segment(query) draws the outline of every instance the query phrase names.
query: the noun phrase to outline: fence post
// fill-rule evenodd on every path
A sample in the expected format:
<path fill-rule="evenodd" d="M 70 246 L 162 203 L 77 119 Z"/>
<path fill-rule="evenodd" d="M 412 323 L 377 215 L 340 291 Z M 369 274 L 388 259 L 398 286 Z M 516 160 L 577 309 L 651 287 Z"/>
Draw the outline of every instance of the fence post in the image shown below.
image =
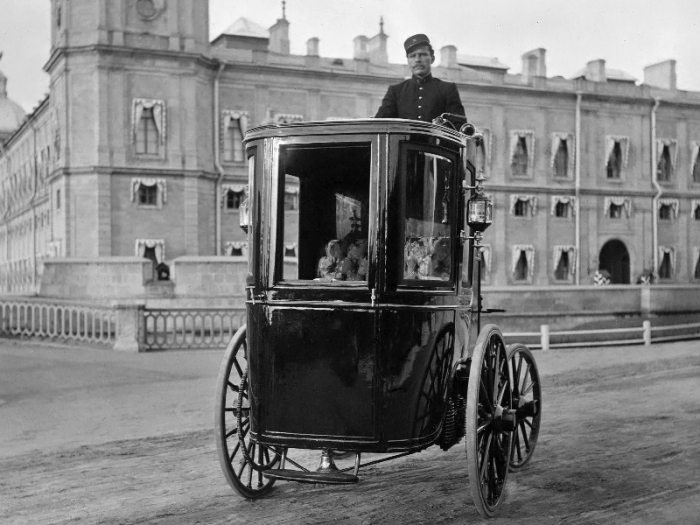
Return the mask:
<path fill-rule="evenodd" d="M 115 341 L 113 346 L 113 350 L 131 352 L 139 352 L 141 349 L 141 321 L 145 305 L 145 301 L 113 301 L 112 306 L 116 313 Z"/>
<path fill-rule="evenodd" d="M 644 345 L 648 346 L 651 345 L 651 324 L 649 320 L 645 320 L 644 322 L 643 320 L 643 335 Z"/>
<path fill-rule="evenodd" d="M 541 326 L 541 347 L 544 352 L 550 349 L 550 326 L 545 324 Z"/>

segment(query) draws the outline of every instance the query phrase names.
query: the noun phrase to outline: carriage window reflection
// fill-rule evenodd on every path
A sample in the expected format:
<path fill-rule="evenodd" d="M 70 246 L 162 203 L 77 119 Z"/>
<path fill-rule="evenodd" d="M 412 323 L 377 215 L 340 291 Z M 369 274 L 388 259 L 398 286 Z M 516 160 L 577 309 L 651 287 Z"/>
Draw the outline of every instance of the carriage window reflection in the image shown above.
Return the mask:
<path fill-rule="evenodd" d="M 454 176 L 454 163 L 448 158 L 419 150 L 407 149 L 406 165 L 404 235 L 404 258 L 403 279 L 409 280 L 452 281 L 452 265 L 450 237 L 454 203 L 450 201 Z"/>
<path fill-rule="evenodd" d="M 368 231 L 371 148 L 370 144 L 318 145 L 311 145 L 282 147 L 280 154 L 280 172 L 282 180 L 280 186 L 281 221 L 279 225 L 278 274 L 283 281 L 299 280 L 346 284 L 366 282 L 368 269 Z"/>

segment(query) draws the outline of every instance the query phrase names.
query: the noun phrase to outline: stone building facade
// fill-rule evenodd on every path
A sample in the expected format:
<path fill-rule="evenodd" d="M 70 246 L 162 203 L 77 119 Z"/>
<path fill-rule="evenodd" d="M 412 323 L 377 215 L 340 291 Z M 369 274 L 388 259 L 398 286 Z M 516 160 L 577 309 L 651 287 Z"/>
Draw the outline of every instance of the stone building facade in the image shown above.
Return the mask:
<path fill-rule="evenodd" d="M 4 142 L 0 156 L 0 292 L 36 292 L 45 259 L 145 256 L 156 264 L 190 256 L 245 256 L 245 236 L 238 226 L 238 212 L 248 175 L 241 141 L 247 127 L 261 123 L 372 117 L 389 85 L 409 75 L 406 65 L 387 62 L 388 35 L 356 36 L 353 59 L 322 57 L 318 39 L 309 39 L 306 55 L 290 55 L 289 24 L 285 14 L 268 30 L 242 18 L 210 42 L 207 1 L 195 0 L 51 0 L 52 51 L 44 68 L 51 77 L 50 94 Z M 521 73 L 513 74 L 497 59 L 462 55 L 450 45 L 439 50 L 434 76 L 457 83 L 468 117 L 485 135 L 478 162 L 495 202 L 494 226 L 486 233 L 485 282 L 487 286 L 590 284 L 597 269 L 606 269 L 615 283 L 633 283 L 646 272 L 668 283 L 700 283 L 700 93 L 677 90 L 674 60 L 647 67 L 642 82 L 595 59 L 571 79 L 547 76 L 544 48 L 523 54 Z"/>

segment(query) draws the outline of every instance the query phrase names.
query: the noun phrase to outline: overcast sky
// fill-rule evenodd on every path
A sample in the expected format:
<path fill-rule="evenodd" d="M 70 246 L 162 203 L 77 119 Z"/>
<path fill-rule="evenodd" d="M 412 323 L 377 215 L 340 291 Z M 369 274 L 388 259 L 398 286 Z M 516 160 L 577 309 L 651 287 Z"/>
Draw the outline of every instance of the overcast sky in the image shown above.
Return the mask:
<path fill-rule="evenodd" d="M 459 54 L 497 57 L 510 68 L 509 73 L 520 73 L 522 53 L 538 47 L 547 48 L 548 76 L 560 75 L 570 77 L 590 60 L 604 58 L 608 67 L 625 71 L 642 81 L 644 66 L 668 59 L 677 59 L 678 89 L 700 91 L 700 0 L 537 0 L 286 0 L 286 15 L 289 22 L 292 54 L 306 54 L 306 40 L 312 37 L 320 38 L 320 55 L 330 57 L 353 57 L 353 37 L 360 35 L 371 37 L 379 31 L 379 18 L 384 17 L 384 30 L 388 36 L 390 62 L 405 61 L 402 44 L 406 37 L 421 32 L 428 34 L 436 49 L 448 44 L 456 45 Z M 0 69 L 8 78 L 8 95 L 29 112 L 48 92 L 48 79 L 42 68 L 49 55 L 49 0 L 0 0 L 0 50 L 4 55 L 0 62 Z M 282 15 L 281 0 L 210 0 L 210 38 L 214 38 L 242 15 L 267 29 Z"/>

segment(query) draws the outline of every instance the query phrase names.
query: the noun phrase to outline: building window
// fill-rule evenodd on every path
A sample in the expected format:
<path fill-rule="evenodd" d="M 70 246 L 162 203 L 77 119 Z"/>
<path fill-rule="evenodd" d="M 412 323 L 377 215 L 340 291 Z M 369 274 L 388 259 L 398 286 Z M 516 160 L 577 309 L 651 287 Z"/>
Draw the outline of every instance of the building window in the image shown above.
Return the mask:
<path fill-rule="evenodd" d="M 534 216 L 537 208 L 537 197 L 533 195 L 519 195 L 515 194 L 511 196 L 511 205 L 510 210 L 512 215 L 518 217 L 526 217 L 530 215 Z"/>
<path fill-rule="evenodd" d="M 558 178 L 569 178 L 573 177 L 574 166 L 573 143 L 573 135 L 569 133 L 552 133 L 551 155 L 551 165 L 554 176 Z"/>
<path fill-rule="evenodd" d="M 153 265 L 154 277 L 160 280 L 169 280 L 169 268 L 164 261 L 164 239 L 137 239 L 135 242 L 135 256 L 152 260 Z"/>
<path fill-rule="evenodd" d="M 575 252 L 575 246 L 564 245 L 566 246 L 554 246 L 553 264 L 555 270 L 554 272 L 555 280 L 560 281 L 570 281 L 574 274 Z"/>
<path fill-rule="evenodd" d="M 696 183 L 700 183 L 700 141 L 692 141 L 691 160 L 691 169 L 692 181 Z"/>
<path fill-rule="evenodd" d="M 224 110 L 222 113 L 222 129 L 223 151 L 224 161 L 231 162 L 244 162 L 244 157 L 243 138 L 247 128 L 248 118 L 248 113 L 242 111 Z"/>
<path fill-rule="evenodd" d="M 247 189 L 244 185 L 238 184 L 224 184 L 222 187 L 222 204 L 225 210 L 232 211 L 239 210 L 244 201 L 245 201 Z"/>
<path fill-rule="evenodd" d="M 478 141 L 476 149 L 475 167 L 477 171 L 477 174 L 481 174 L 485 178 L 489 177 L 491 161 L 491 141 L 490 130 L 481 128 L 478 128 L 483 138 Z"/>
<path fill-rule="evenodd" d="M 516 177 L 524 177 L 531 176 L 534 163 L 534 132 L 527 130 L 512 130 L 510 138 L 511 142 L 510 153 L 511 174 Z"/>
<path fill-rule="evenodd" d="M 607 163 L 607 177 L 610 179 L 619 179 L 621 174 L 622 164 L 622 155 L 621 148 L 619 142 L 615 142 L 613 149 Z"/>
<path fill-rule="evenodd" d="M 246 257 L 248 254 L 248 243 L 245 241 L 230 241 L 226 243 L 224 250 L 225 255 L 229 256 L 238 257 Z"/>
<path fill-rule="evenodd" d="M 691 203 L 691 216 L 692 216 L 694 220 L 700 220 L 700 200 L 692 200 Z"/>
<path fill-rule="evenodd" d="M 657 180 L 661 182 L 670 182 L 675 169 L 676 159 L 677 143 L 675 139 L 658 139 L 656 145 L 658 157 L 657 162 Z"/>
<path fill-rule="evenodd" d="M 59 210 L 61 209 L 61 190 L 60 188 L 56 190 L 56 209 Z"/>
<path fill-rule="evenodd" d="M 56 25 L 60 30 L 62 23 L 62 7 L 59 5 L 56 9 Z"/>
<path fill-rule="evenodd" d="M 694 279 L 700 279 L 700 247 L 695 246 L 693 250 L 693 260 L 695 261 L 694 266 Z"/>
<path fill-rule="evenodd" d="M 534 247 L 530 245 L 516 245 L 512 247 L 512 271 L 514 281 L 531 281 L 534 273 Z"/>
<path fill-rule="evenodd" d="M 551 213 L 554 217 L 561 218 L 569 218 L 573 216 L 575 212 L 575 197 L 563 196 L 552 196 L 552 204 Z"/>
<path fill-rule="evenodd" d="M 613 219 L 617 219 L 625 217 L 629 218 L 631 214 L 631 204 L 629 199 L 622 197 L 606 197 L 604 202 L 605 216 Z"/>
<path fill-rule="evenodd" d="M 299 209 L 299 188 L 298 183 L 296 178 L 289 177 L 289 179 L 295 182 L 295 184 L 288 184 L 285 186 L 284 203 L 284 211 L 293 211 Z"/>
<path fill-rule="evenodd" d="M 132 137 L 135 148 L 135 152 L 140 155 L 160 155 L 165 141 L 165 104 L 163 100 L 143 99 L 134 99 L 132 110 Z"/>
<path fill-rule="evenodd" d="M 513 156 L 511 162 L 512 174 L 515 176 L 527 176 L 528 158 L 528 150 L 526 141 L 524 137 L 519 137 L 517 140 L 516 148 Z"/>
<path fill-rule="evenodd" d="M 148 206 L 153 206 L 157 205 L 157 186 L 148 186 L 141 184 L 138 189 L 138 204 Z"/>
<path fill-rule="evenodd" d="M 297 256 L 297 243 L 285 243 L 283 247 L 284 251 L 283 255 L 284 257 L 285 258 L 296 258 Z"/>
<path fill-rule="evenodd" d="M 160 208 L 167 200 L 166 184 L 164 179 L 138 178 L 133 178 L 131 185 L 131 201 L 139 206 L 148 207 L 156 207 Z"/>
<path fill-rule="evenodd" d="M 141 115 L 136 134 L 136 152 L 140 154 L 159 154 L 159 137 L 153 114 L 153 108 L 150 109 L 144 109 Z"/>
<path fill-rule="evenodd" d="M 490 280 L 492 261 L 492 251 L 490 245 L 481 245 L 480 247 L 482 264 L 481 265 L 481 269 L 480 276 L 482 281 L 488 281 Z"/>
<path fill-rule="evenodd" d="M 659 270 L 658 274 L 660 279 L 670 279 L 673 277 L 675 264 L 675 247 L 659 246 Z"/>
<path fill-rule="evenodd" d="M 677 217 L 679 205 L 679 199 L 659 199 L 658 204 L 658 215 L 659 219 L 664 220 L 672 220 Z"/>
<path fill-rule="evenodd" d="M 606 136 L 606 166 L 607 178 L 615 180 L 622 178 L 623 170 L 627 167 L 628 149 L 629 142 L 627 137 L 615 136 Z"/>
<path fill-rule="evenodd" d="M 624 208 L 622 206 L 614 204 L 611 204 L 609 208 L 609 217 L 615 219 L 622 218 Z"/>

